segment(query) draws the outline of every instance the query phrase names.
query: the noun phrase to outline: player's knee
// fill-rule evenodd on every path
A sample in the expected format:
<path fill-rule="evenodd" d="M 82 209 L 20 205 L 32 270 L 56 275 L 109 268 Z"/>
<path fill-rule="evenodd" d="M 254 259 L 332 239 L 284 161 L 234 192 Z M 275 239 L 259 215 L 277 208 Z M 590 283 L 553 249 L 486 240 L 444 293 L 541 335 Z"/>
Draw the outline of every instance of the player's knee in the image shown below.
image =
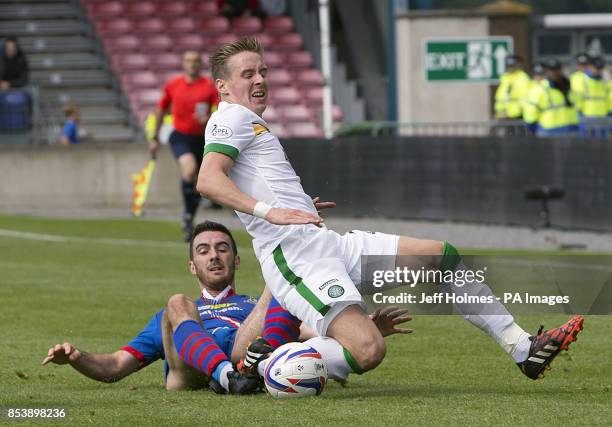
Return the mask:
<path fill-rule="evenodd" d="M 368 371 L 377 367 L 383 360 L 386 354 L 386 345 L 383 338 L 380 334 L 376 337 L 372 337 L 359 348 L 353 356 L 363 371 Z"/>
<path fill-rule="evenodd" d="M 189 317 L 193 309 L 194 305 L 193 301 L 183 294 L 173 294 L 169 299 L 167 305 L 167 309 L 168 319 L 173 326 L 174 326 L 186 317 Z"/>

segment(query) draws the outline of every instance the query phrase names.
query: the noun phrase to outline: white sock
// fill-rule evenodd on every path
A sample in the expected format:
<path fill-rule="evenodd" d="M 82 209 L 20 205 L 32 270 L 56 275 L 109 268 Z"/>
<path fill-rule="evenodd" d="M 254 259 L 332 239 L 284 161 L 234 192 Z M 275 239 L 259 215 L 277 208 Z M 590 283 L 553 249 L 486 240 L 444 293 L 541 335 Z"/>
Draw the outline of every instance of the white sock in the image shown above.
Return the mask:
<path fill-rule="evenodd" d="M 320 353 L 327 367 L 329 379 L 344 380 L 353 370 L 348 363 L 344 354 L 344 349 L 335 339 L 327 337 L 315 337 L 305 341 L 305 344 L 309 345 Z"/>
<path fill-rule="evenodd" d="M 461 295 L 466 294 L 470 296 L 492 297 L 492 303 L 480 304 L 455 304 L 454 306 L 465 319 L 485 332 L 499 344 L 505 352 L 512 356 L 518 362 L 523 362 L 527 357 L 531 342 L 527 333 L 515 323 L 513 318 L 504 305 L 497 300 L 489 287 L 484 283 L 480 284 L 475 281 L 460 287 L 453 285 L 443 285 L 442 289 L 446 292 Z M 461 260 L 454 271 L 468 269 Z"/>
<path fill-rule="evenodd" d="M 227 376 L 228 372 L 233 371 L 234 371 L 233 367 L 231 363 L 226 363 L 221 367 L 219 375 L 219 384 L 227 391 L 229 391 L 229 381 Z"/>

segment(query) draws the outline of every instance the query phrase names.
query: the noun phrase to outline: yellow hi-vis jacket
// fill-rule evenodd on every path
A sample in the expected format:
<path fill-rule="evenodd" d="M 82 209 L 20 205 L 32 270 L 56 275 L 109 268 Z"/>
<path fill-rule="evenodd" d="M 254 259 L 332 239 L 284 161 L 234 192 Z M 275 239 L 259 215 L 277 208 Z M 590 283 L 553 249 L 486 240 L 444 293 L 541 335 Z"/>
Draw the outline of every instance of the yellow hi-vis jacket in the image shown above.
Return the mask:
<path fill-rule="evenodd" d="M 577 70 L 570 75 L 570 88 L 572 92 L 572 99 L 574 100 L 574 104 L 579 111 L 582 103 L 581 93 L 584 86 L 584 81 L 588 75 L 582 71 Z"/>
<path fill-rule="evenodd" d="M 496 117 L 500 119 L 506 118 L 511 119 L 520 119 L 522 116 L 522 110 L 521 106 L 522 100 L 525 96 L 528 90 L 530 79 L 527 73 L 522 70 L 516 70 L 512 72 L 507 72 L 502 75 L 500 79 L 500 84 L 496 90 L 495 99 L 495 109 Z"/>
<path fill-rule="evenodd" d="M 584 76 L 577 84 L 575 88 L 572 85 L 572 91 L 576 101 L 576 106 L 580 114 L 586 118 L 597 118 L 606 117 L 608 113 L 608 89 L 606 83 L 601 79 L 597 79 L 592 77 L 585 73 Z"/>
<path fill-rule="evenodd" d="M 541 84 L 532 86 L 524 106 L 523 119 L 529 125 L 533 125 L 537 124 L 537 132 L 542 133 L 561 133 L 567 131 L 575 130 L 578 123 L 578 115 L 577 111 L 573 105 L 567 105 L 563 92 L 556 88 L 552 88 L 548 80 L 544 80 Z"/>

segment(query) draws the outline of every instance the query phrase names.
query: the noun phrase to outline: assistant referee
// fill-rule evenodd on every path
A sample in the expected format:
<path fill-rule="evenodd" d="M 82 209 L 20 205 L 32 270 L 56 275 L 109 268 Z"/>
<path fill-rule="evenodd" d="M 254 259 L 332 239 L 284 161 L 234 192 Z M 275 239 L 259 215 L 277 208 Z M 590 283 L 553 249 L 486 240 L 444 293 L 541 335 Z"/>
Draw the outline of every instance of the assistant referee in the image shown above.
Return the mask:
<path fill-rule="evenodd" d="M 195 51 L 186 51 L 183 56 L 182 64 L 183 74 L 170 80 L 165 84 L 162 97 L 159 102 L 155 112 L 155 129 L 154 136 L 149 142 L 149 148 L 153 156 L 158 150 L 160 145 L 159 140 L 159 130 L 163 122 L 162 118 L 170 111 L 173 117 L 174 125 L 174 130 L 170 136 L 169 143 L 174 156 L 179 164 L 181 177 L 181 190 L 184 203 L 183 228 L 185 240 L 189 242 L 193 224 L 193 220 L 200 201 L 200 196 L 195 189 L 197 174 L 203 156 L 204 140 L 204 128 L 212 112 L 216 110 L 218 103 L 218 94 L 211 79 L 201 76 L 202 61 L 200 53 Z"/>

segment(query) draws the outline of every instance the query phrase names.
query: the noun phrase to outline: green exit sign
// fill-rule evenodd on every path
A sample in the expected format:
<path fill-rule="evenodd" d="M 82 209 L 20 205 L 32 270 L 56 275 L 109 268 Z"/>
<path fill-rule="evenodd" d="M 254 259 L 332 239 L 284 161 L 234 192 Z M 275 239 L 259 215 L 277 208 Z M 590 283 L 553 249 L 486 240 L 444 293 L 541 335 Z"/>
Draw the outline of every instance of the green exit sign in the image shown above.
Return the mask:
<path fill-rule="evenodd" d="M 425 40 L 424 53 L 424 65 L 426 80 L 431 81 L 491 82 L 497 82 L 499 78 L 505 71 L 505 57 L 513 53 L 513 42 L 512 37 L 502 37 L 468 38 L 434 38 Z"/>

